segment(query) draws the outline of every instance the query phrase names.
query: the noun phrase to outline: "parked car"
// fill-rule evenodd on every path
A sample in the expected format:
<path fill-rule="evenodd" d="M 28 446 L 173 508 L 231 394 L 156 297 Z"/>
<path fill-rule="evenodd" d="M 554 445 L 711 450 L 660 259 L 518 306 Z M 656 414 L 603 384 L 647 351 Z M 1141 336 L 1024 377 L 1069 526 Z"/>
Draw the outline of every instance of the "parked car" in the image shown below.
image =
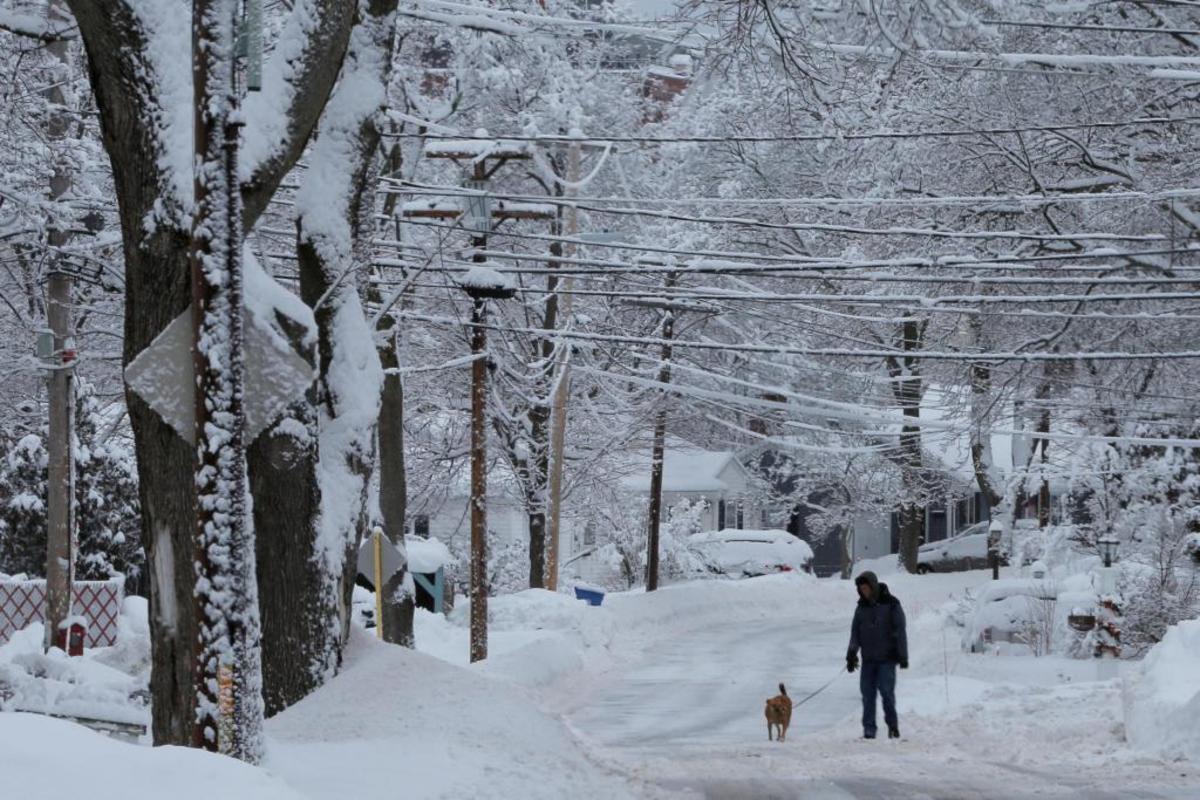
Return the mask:
<path fill-rule="evenodd" d="M 748 577 L 792 571 L 810 571 L 813 555 L 811 547 L 804 541 L 784 530 L 755 530 L 728 529 L 694 534 L 688 538 L 689 547 L 703 558 L 711 570 L 732 577 Z"/>
<path fill-rule="evenodd" d="M 917 572 L 922 575 L 931 572 L 952 572 L 988 568 L 988 522 L 980 522 L 967 527 L 954 536 L 944 540 L 924 544 L 918 548 Z"/>

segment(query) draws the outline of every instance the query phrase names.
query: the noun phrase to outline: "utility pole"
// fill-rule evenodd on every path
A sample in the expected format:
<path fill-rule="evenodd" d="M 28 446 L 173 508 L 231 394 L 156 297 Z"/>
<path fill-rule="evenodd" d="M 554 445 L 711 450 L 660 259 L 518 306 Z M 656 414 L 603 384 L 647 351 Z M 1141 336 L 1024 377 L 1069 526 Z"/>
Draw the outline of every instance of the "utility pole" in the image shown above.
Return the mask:
<path fill-rule="evenodd" d="M 425 156 L 471 163 L 465 209 L 420 203 L 406 204 L 400 214 L 409 218 L 463 219 L 464 226 L 472 233 L 472 262 L 476 265 L 461 282 L 461 287 L 472 300 L 470 347 L 473 355 L 471 398 L 471 488 L 470 505 L 471 525 L 470 588 L 470 662 L 476 662 L 487 658 L 487 460 L 486 455 L 488 378 L 491 364 L 487 358 L 487 300 L 515 297 L 515 290 L 496 273 L 486 267 L 486 251 L 493 220 L 547 218 L 544 212 L 521 209 L 493 208 L 486 191 L 487 181 L 508 160 L 529 158 L 528 148 L 522 143 L 445 140 L 426 144 Z M 496 162 L 489 168 L 488 159 Z"/>
<path fill-rule="evenodd" d="M 194 337 L 196 479 L 195 562 L 198 630 L 193 667 L 196 700 L 193 746 L 257 763 L 262 755 L 261 655 L 253 535 L 247 513 L 246 484 L 242 270 L 243 219 L 238 173 L 239 97 L 236 33 L 240 19 L 238 0 L 194 0 L 192 23 L 195 153 L 195 205 L 189 257 L 192 289 Z"/>
<path fill-rule="evenodd" d="M 663 468 L 669 393 L 666 388 L 671 380 L 672 341 L 675 331 L 676 313 L 697 309 L 689 304 L 664 300 L 660 301 L 654 300 L 629 300 L 625 304 L 657 308 L 663 311 L 661 330 L 662 343 L 657 381 L 662 388 L 662 393 L 656 413 L 653 433 L 647 549 L 647 592 L 658 589 L 659 575 L 659 550 L 661 518 L 663 514 L 662 497 Z M 664 282 L 664 289 L 668 292 L 676 285 L 677 273 L 670 272 Z"/>
<path fill-rule="evenodd" d="M 548 510 L 548 540 L 546 566 L 546 589 L 557 591 L 558 582 L 565 439 L 570 381 L 569 344 L 561 338 L 558 344 L 557 371 L 553 400 L 550 445 L 550 464 Z M 569 200 L 575 198 L 580 177 L 581 145 L 582 131 L 572 128 L 568 154 L 567 182 L 564 194 Z M 569 259 L 575 255 L 576 246 L 573 240 L 578 231 L 578 211 L 575 203 L 568 203 L 566 210 L 566 255 Z M 573 278 L 568 274 L 561 283 L 559 304 L 563 325 L 570 325 L 573 300 Z"/>
<path fill-rule="evenodd" d="M 472 300 L 471 333 L 470 340 L 472 356 L 471 419 L 471 482 L 470 505 L 471 534 L 470 603 L 470 662 L 487 659 L 487 609 L 488 591 L 487 568 L 487 408 L 488 380 L 490 364 L 487 355 L 487 300 L 511 298 L 516 292 L 485 267 L 488 234 L 491 226 L 491 215 L 484 196 L 470 198 L 476 202 L 468 216 L 468 225 L 472 227 L 472 261 L 478 266 L 463 279 L 463 288 Z M 472 180 L 478 185 L 486 179 L 483 162 L 476 162 Z"/>
<path fill-rule="evenodd" d="M 64 622 L 71 615 L 76 546 L 73 448 L 75 343 L 73 337 L 72 278 L 61 267 L 62 254 L 57 251 L 69 242 L 71 232 L 54 223 L 48 232 L 48 244 L 52 251 L 47 290 L 47 317 L 52 336 L 51 359 L 48 380 L 48 407 L 49 413 L 48 450 L 46 600 L 45 649 L 58 645 L 66 649 Z M 68 137 L 70 118 L 65 107 L 66 97 L 60 80 L 44 93 L 50 107 L 47 135 L 51 143 L 63 144 Z M 71 190 L 72 180 L 69 161 L 63 153 L 55 153 L 48 199 L 55 202 Z M 51 30 L 66 29 L 73 19 L 61 0 L 53 0 L 47 8 Z M 58 62 L 58 70 L 65 73 L 69 68 L 68 41 L 60 40 L 49 43 L 47 49 Z"/>
<path fill-rule="evenodd" d="M 656 414 L 653 436 L 649 510 L 649 521 L 647 567 L 647 592 L 658 589 L 660 524 L 662 513 L 662 489 L 665 440 L 669 395 L 664 388 Z M 662 325 L 662 346 L 660 366 L 657 381 L 665 387 L 670 382 L 671 372 L 672 345 L 675 317 L 674 310 L 667 308 L 664 313 Z"/>

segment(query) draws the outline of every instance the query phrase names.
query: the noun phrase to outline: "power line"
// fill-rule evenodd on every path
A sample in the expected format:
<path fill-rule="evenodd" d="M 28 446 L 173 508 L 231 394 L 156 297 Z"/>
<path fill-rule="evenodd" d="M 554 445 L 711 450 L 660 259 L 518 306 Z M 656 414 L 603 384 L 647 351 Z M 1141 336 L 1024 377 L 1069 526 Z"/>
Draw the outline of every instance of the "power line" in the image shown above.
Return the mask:
<path fill-rule="evenodd" d="M 903 258 L 854 261 L 816 256 L 777 256 L 769 254 L 685 250 L 638 244 L 591 242 L 585 239 L 510 231 L 494 231 L 495 236 L 534 241 L 568 243 L 612 249 L 676 256 L 712 257 L 716 259 L 751 260 L 768 263 L 762 264 L 740 265 L 733 262 L 717 264 L 683 262 L 677 265 L 643 263 L 632 265 L 621 262 L 558 257 L 548 254 L 527 254 L 528 259 L 614 267 L 610 270 L 522 269 L 518 271 L 534 274 L 541 272 L 549 274 L 610 274 L 617 272 L 665 273 L 685 270 L 700 274 L 733 274 L 785 272 L 798 269 L 823 270 L 886 268 L 940 269 L 953 268 L 1016 270 L 1029 263 L 1122 258 L 1132 259 L 1198 252 L 1190 248 L 1177 248 L 1146 250 L 1122 250 L 1105 248 L 1091 252 L 1029 255 L 1008 252 L 991 257 L 963 256 L 948 256 L 932 258 Z M 405 225 L 442 230 L 456 230 L 457 226 L 408 220 Z M 1096 266 L 1095 269 L 1120 269 L 1124 266 Z M 374 240 L 377 245 L 388 245 L 390 240 Z M 1164 270 L 1172 267 L 1158 266 Z"/>
<path fill-rule="evenodd" d="M 435 185 L 384 177 L 383 182 L 430 190 L 410 193 L 414 196 L 450 196 L 467 197 L 482 194 L 501 199 L 567 207 L 581 202 L 596 203 L 645 203 L 667 205 L 713 204 L 759 206 L 810 207 L 843 206 L 882 207 L 892 206 L 911 207 L 942 207 L 958 205 L 976 206 L 982 204 L 1038 207 L 1060 203 L 1110 201 L 1158 201 L 1200 197 L 1200 188 L 1184 188 L 1149 192 L 1133 191 L 1055 193 L 1031 195 L 1000 195 L 893 197 L 815 197 L 793 198 L 774 197 L 752 198 L 694 197 L 662 198 L 622 197 L 618 196 L 598 197 L 579 196 L 571 198 L 496 192 L 475 192 L 457 187 L 439 187 Z M 377 190 L 386 194 L 390 190 Z"/>
<path fill-rule="evenodd" d="M 985 276 L 903 275 L 888 271 L 851 274 L 841 272 L 797 271 L 788 275 L 788 279 L 839 282 L 936 284 L 940 285 L 969 284 L 984 286 L 1131 286 L 1196 285 L 1200 280 L 1195 277 L 1126 277 L 1072 276 L 1064 277 L 1042 276 Z M 431 268 L 431 271 L 465 272 L 474 267 L 474 262 L 442 257 L 442 268 Z M 524 261 L 530 259 L 529 255 L 486 250 L 474 252 L 493 259 Z M 737 299 L 742 293 L 708 290 L 716 295 L 708 299 Z M 535 274 L 567 275 L 571 271 L 555 268 L 536 268 Z M 501 267 L 496 270 L 504 274 L 529 274 L 529 270 L 516 267 Z M 776 299 L 787 298 L 785 294 L 758 294 L 759 299 Z M 683 265 L 673 272 L 691 273 L 697 271 Z"/>
<path fill-rule="evenodd" d="M 753 135 L 734 134 L 701 136 L 676 136 L 594 135 L 586 137 L 583 142 L 593 144 L 618 143 L 651 144 L 702 143 L 750 143 L 848 141 L 887 139 L 956 138 L 962 137 L 1098 129 L 1110 129 L 1143 125 L 1177 124 L 1192 125 L 1200 121 L 1200 116 L 1180 117 L 1149 117 L 1120 121 L 1101 121 L 1025 126 L 945 129 L 922 131 L 851 131 L 827 134 Z M 511 142 L 566 144 L 580 139 L 571 136 L 554 134 L 536 135 L 444 135 L 401 131 L 397 132 L 385 131 L 380 134 L 385 137 L 445 141 L 449 140 Z"/>
<path fill-rule="evenodd" d="M 679 339 L 667 339 L 557 330 L 552 335 L 583 341 L 619 343 L 659 347 L 668 344 L 673 347 L 732 352 L 745 352 L 799 355 L 822 357 L 889 358 L 899 357 L 929 360 L 974 362 L 987 361 L 1016 361 L 1025 362 L 1046 361 L 1069 362 L 1083 359 L 1098 360 L 1175 360 L 1200 358 L 1200 351 L 1146 352 L 1084 352 L 1068 353 L 1046 352 L 984 352 L 970 353 L 947 351 L 876 349 L 813 348 L 735 343 L 731 344 Z M 461 325 L 462 321 L 456 318 L 427 315 L 402 310 L 395 313 L 405 318 L 434 323 Z M 502 332 L 532 334 L 544 336 L 549 332 L 541 328 L 484 324 L 485 328 Z"/>
<path fill-rule="evenodd" d="M 1144 33 L 1170 35 L 1200 36 L 1200 30 L 1163 27 L 1122 26 L 1114 26 L 1080 23 L 1061 23 L 1042 21 L 1026 21 L 982 19 L 981 24 L 1005 27 L 1024 27 L 1029 28 L 1129 33 Z"/>
<path fill-rule="evenodd" d="M 750 295 L 746 294 L 692 292 L 685 290 L 635 292 L 616 289 L 572 289 L 568 290 L 521 286 L 513 288 L 515 292 L 528 295 L 563 294 L 588 297 L 659 300 L 681 300 L 707 302 L 734 302 L 802 304 L 810 301 L 781 294 Z M 1200 321 L 1200 315 L 1191 315 L 1155 312 L 1120 314 L 1091 314 L 1039 312 L 1028 310 L 1008 312 L 973 308 L 941 308 L 936 310 L 958 314 L 1034 319 L 1038 318 L 1083 320 L 1159 322 Z M 861 322 L 896 323 L 903 321 L 904 317 L 880 317 L 840 314 L 838 316 Z M 455 285 L 418 282 L 407 284 L 417 288 L 458 290 Z M 815 313 L 830 313 L 822 309 L 812 308 Z M 375 281 L 387 286 L 396 282 Z M 853 300 L 853 296 L 846 296 L 847 302 Z"/>
<path fill-rule="evenodd" d="M 549 199 L 541 201 L 547 205 L 565 205 L 603 215 L 642 217 L 679 222 L 732 226 L 793 232 L 810 231 L 843 236 L 898 236 L 943 239 L 1028 241 L 1045 242 L 1105 241 L 1122 242 L 1130 241 L 1145 242 L 1168 241 L 1168 237 L 1161 234 L 1123 234 L 1104 232 L 1041 233 L 1024 231 L 962 231 L 933 228 L 909 228 L 905 227 L 873 228 L 818 222 L 782 223 L 750 218 L 689 215 L 655 209 L 604 207 L 576 201 L 558 201 Z M 470 196 L 479 194 L 445 190 L 427 184 L 405 181 L 403 185 L 423 189 L 436 189 L 442 196 Z M 406 194 L 400 190 L 380 190 L 384 193 Z M 499 194 L 490 194 L 494 197 L 505 197 Z"/>

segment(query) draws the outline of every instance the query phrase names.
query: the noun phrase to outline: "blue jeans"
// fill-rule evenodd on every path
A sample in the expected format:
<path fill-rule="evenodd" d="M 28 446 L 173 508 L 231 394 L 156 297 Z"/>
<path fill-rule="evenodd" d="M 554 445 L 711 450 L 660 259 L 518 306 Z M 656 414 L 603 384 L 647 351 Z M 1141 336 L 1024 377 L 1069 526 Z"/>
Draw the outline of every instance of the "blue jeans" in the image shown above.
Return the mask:
<path fill-rule="evenodd" d="M 896 662 L 864 661 L 861 666 L 860 675 L 860 687 L 863 703 L 863 715 L 862 719 L 864 734 L 873 737 L 876 733 L 876 692 L 882 699 L 885 721 L 889 729 L 899 726 L 895 705 Z"/>

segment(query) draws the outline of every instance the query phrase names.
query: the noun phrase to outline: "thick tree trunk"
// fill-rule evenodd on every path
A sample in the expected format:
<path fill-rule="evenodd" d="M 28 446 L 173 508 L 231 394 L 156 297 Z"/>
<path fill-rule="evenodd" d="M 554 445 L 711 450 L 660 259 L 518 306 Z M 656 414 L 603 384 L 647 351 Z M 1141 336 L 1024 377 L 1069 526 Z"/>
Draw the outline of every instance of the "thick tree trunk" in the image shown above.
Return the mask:
<path fill-rule="evenodd" d="M 162 114 L 155 64 L 137 13 L 124 0 L 68 0 L 86 50 L 91 87 L 100 113 L 102 140 L 111 161 L 122 232 L 126 286 L 123 360 L 126 365 L 189 305 L 187 215 L 160 165 L 163 154 L 155 127 Z M 194 450 L 136 395 L 125 393 L 138 463 L 143 543 L 147 554 L 152 650 L 153 739 L 156 744 L 188 744 L 194 715 L 194 690 L 191 672 L 196 626 L 193 609 Z M 319 0 L 317 10 L 299 22 L 309 27 L 301 54 L 288 53 L 297 68 L 292 81 L 297 88 L 289 113 L 289 137 L 283 148 L 256 165 L 246 192 L 245 225 L 250 228 L 281 180 L 299 157 L 322 110 L 345 51 L 354 15 L 354 4 L 335 0 Z M 260 541 L 289 553 L 299 552 L 286 546 L 292 537 L 310 535 L 312 525 L 288 529 L 285 514 L 267 516 L 276 503 L 256 497 Z M 288 615 L 273 614 L 274 620 L 301 620 L 312 596 L 297 588 Z M 292 636 L 273 625 L 274 632 L 264 634 L 285 642 Z M 269 484 L 269 476 L 260 476 L 259 486 Z M 280 568 L 268 561 L 273 575 Z M 308 669 L 299 659 L 295 669 Z"/>
<path fill-rule="evenodd" d="M 134 16 L 125 3 L 90 0 L 68 0 L 87 53 L 90 83 L 100 115 L 102 139 L 112 164 L 124 249 L 126 287 L 123 360 L 128 365 L 190 302 L 187 258 L 189 233 L 164 221 L 147 235 L 145 226 L 157 201 L 176 214 L 179 210 L 163 192 L 163 179 L 156 162 L 159 147 L 150 125 L 158 110 L 146 82 L 154 73 L 147 59 L 145 38 Z M 135 394 L 125 393 L 138 463 L 143 545 L 147 556 L 150 594 L 152 733 L 155 744 L 188 744 L 193 720 L 192 649 L 197 632 L 192 611 L 194 579 L 191 546 L 194 497 L 193 482 L 194 454 L 190 446 Z"/>
<path fill-rule="evenodd" d="M 320 498 L 316 472 L 318 458 L 316 412 L 316 389 L 310 389 L 308 398 L 289 409 L 288 416 L 258 437 L 247 450 L 254 517 L 263 648 L 263 683 L 266 715 L 271 716 L 308 695 L 320 682 L 320 677 L 333 668 L 326 655 L 334 649 L 325 615 L 332 613 L 329 607 L 311 602 L 319 596 L 323 580 L 316 545 L 316 523 L 319 518 Z"/>

